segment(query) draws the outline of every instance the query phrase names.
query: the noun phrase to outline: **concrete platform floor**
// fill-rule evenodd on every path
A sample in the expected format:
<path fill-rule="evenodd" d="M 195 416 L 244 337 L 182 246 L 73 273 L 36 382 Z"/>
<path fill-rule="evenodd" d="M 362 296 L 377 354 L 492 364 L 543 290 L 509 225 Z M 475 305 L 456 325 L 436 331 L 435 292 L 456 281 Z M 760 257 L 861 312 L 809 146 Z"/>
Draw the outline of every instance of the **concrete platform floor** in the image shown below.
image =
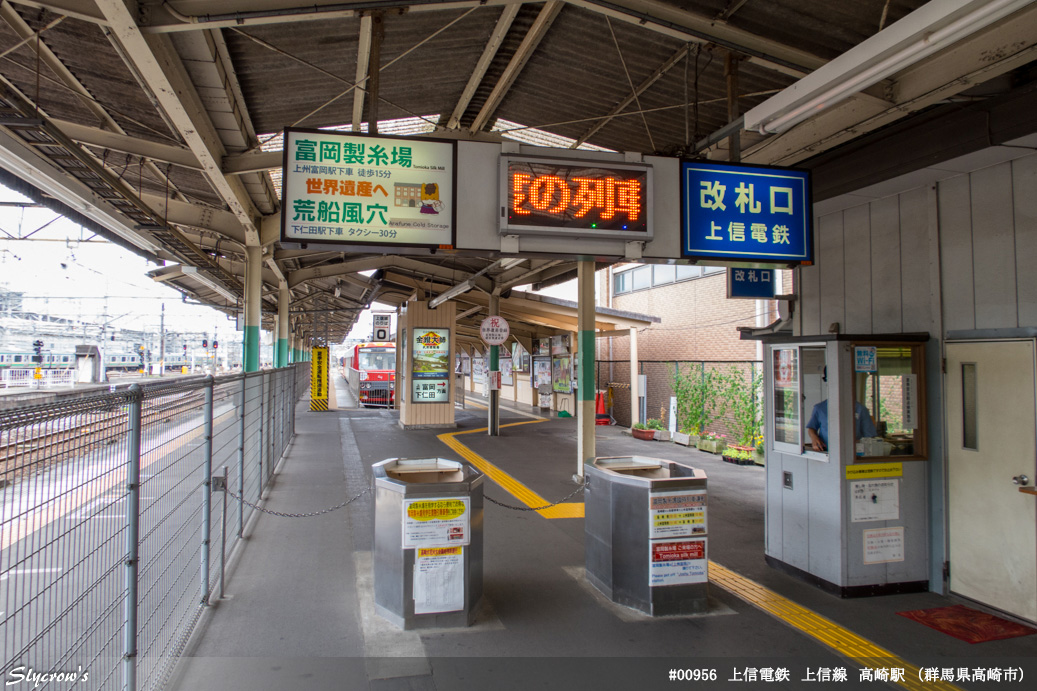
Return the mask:
<path fill-rule="evenodd" d="M 168 688 L 184 690 L 370 689 L 374 690 L 779 688 L 784 689 L 854 688 L 987 689 L 1028 684 L 1037 672 L 1037 635 L 971 645 L 894 614 L 899 611 L 956 604 L 957 599 L 929 593 L 842 600 L 768 567 L 764 562 L 764 469 L 729 464 L 712 455 L 668 443 L 636 441 L 615 427 L 598 427 L 598 455 L 651 455 L 705 469 L 709 476 L 709 559 L 812 612 L 783 622 L 713 581 L 709 615 L 652 618 L 608 601 L 584 579 L 583 518 L 551 519 L 486 503 L 484 527 L 484 603 L 474 627 L 403 632 L 374 613 L 372 578 L 373 502 L 368 493 L 344 509 L 315 518 L 282 518 L 263 514 L 254 523 L 227 583 L 226 598 L 207 612 Z M 300 404 L 297 416 L 297 435 L 273 483 L 266 506 L 275 511 L 306 512 L 337 504 L 370 486 L 370 464 L 386 458 L 434 455 L 461 460 L 433 431 L 402 431 L 393 411 L 345 409 L 313 414 Z M 576 453 L 576 420 L 552 418 L 538 423 L 503 427 L 500 438 L 478 433 L 457 436 L 459 442 L 552 502 L 572 492 Z M 456 411 L 459 431 L 485 427 L 485 412 L 470 395 L 467 409 Z M 903 683 L 880 680 L 862 680 L 861 669 L 898 669 L 907 666 L 908 677 Z M 1014 669 L 1024 681 L 976 682 L 974 670 Z M 864 661 L 853 634 L 879 646 L 894 656 Z M 527 408 L 502 412 L 502 425 L 530 420 L 534 412 Z M 520 503 L 489 479 L 484 494 L 505 503 Z M 950 677 L 952 683 L 918 680 L 928 668 Z M 820 632 L 817 615 L 839 625 Z M 343 384 L 335 387 L 340 404 L 349 403 Z M 848 681 L 828 681 L 844 673 Z"/>

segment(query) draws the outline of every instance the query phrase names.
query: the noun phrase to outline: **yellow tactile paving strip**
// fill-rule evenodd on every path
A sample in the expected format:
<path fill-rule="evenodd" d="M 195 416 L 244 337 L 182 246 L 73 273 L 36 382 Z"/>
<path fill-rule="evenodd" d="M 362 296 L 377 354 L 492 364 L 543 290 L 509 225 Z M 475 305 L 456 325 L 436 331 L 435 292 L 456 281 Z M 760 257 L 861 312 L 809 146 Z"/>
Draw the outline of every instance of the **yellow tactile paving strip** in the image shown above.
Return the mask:
<path fill-rule="evenodd" d="M 961 691 L 959 687 L 944 681 L 920 681 L 919 668 L 901 659 L 892 653 L 828 619 L 779 595 L 775 592 L 710 561 L 709 566 L 709 577 L 712 582 L 831 648 L 839 654 L 865 667 L 902 668 L 904 672 L 904 680 L 896 682 L 905 688 L 920 690 Z"/>
<path fill-rule="evenodd" d="M 866 668 L 904 669 L 903 679 L 896 682 L 904 688 L 920 691 L 962 691 L 959 687 L 944 681 L 921 681 L 920 668 L 905 661 L 894 654 L 811 610 L 801 606 L 771 590 L 710 560 L 709 565 L 710 581 L 834 650 L 838 654 Z M 550 502 L 460 442 L 457 437 L 462 435 L 486 432 L 488 428 L 484 428 L 441 434 L 437 438 L 528 507 L 544 506 Z M 584 517 L 584 503 L 562 504 L 536 511 L 547 519 Z M 539 423 L 547 420 L 531 420 L 501 425 L 505 427 Z"/>
<path fill-rule="evenodd" d="M 487 427 L 477 429 L 441 434 L 437 438 L 446 445 L 529 508 L 547 506 L 551 501 L 542 497 L 510 475 L 464 445 L 456 437 L 461 435 L 487 432 Z M 565 518 L 578 518 L 584 516 L 584 503 L 562 503 L 536 512 L 547 519 Z M 505 424 L 500 427 L 510 427 L 520 425 L 534 424 L 547 421 L 542 419 Z"/>

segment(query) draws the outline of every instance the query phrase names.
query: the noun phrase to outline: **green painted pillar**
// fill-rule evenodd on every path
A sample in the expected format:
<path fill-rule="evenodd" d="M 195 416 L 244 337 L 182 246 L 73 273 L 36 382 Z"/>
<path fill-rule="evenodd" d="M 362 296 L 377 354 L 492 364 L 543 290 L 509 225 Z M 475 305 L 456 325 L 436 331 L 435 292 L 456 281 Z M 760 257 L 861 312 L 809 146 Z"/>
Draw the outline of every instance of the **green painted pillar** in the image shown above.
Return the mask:
<path fill-rule="evenodd" d="M 289 365 L 288 347 L 290 292 L 286 282 L 281 283 L 278 293 L 278 315 L 277 338 L 275 346 L 274 359 L 275 367 L 285 367 Z"/>
<path fill-rule="evenodd" d="M 260 331 L 261 319 L 262 252 L 260 247 L 248 246 L 246 250 L 245 291 L 245 324 L 244 331 L 243 368 L 244 372 L 251 372 L 259 370 Z"/>
<path fill-rule="evenodd" d="M 595 433 L 596 412 L 595 407 L 595 362 L 596 346 L 595 323 L 595 290 L 594 286 L 595 268 L 595 261 L 579 261 L 578 266 L 578 326 L 578 367 L 577 371 L 578 393 L 577 407 L 578 413 L 578 453 L 577 476 L 582 478 L 584 474 L 584 465 L 593 461 L 596 454 Z"/>
<path fill-rule="evenodd" d="M 500 390 L 490 389 L 489 394 L 488 419 L 488 436 L 500 436 Z M 488 376 L 495 372 L 499 371 L 499 346 L 491 345 L 489 353 Z M 500 311 L 500 299 L 499 294 L 495 290 L 488 300 L 488 316 L 498 316 Z"/>

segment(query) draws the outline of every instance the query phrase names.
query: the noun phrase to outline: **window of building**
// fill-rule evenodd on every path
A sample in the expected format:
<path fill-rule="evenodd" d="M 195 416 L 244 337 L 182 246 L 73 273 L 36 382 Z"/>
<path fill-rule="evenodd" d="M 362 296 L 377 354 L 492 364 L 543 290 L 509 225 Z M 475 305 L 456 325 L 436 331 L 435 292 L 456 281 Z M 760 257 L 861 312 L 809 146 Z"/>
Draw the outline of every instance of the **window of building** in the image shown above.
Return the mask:
<path fill-rule="evenodd" d="M 676 271 L 676 280 L 678 281 L 701 277 L 703 267 L 691 265 L 678 265 L 675 267 Z"/>
<path fill-rule="evenodd" d="M 656 286 L 672 283 L 675 281 L 676 274 L 674 265 L 655 265 L 652 267 L 653 275 L 653 285 Z"/>
<path fill-rule="evenodd" d="M 632 288 L 631 274 L 630 270 L 621 272 L 614 273 L 613 278 L 613 294 L 618 295 L 624 293 L 630 292 Z"/>
<path fill-rule="evenodd" d="M 681 281 L 693 279 L 725 271 L 725 267 L 682 265 L 645 265 L 637 267 L 618 271 L 613 274 L 613 295 L 618 295 L 634 291 L 648 289 Z"/>
<path fill-rule="evenodd" d="M 640 290 L 650 288 L 652 287 L 652 266 L 642 266 L 632 270 L 633 290 Z"/>

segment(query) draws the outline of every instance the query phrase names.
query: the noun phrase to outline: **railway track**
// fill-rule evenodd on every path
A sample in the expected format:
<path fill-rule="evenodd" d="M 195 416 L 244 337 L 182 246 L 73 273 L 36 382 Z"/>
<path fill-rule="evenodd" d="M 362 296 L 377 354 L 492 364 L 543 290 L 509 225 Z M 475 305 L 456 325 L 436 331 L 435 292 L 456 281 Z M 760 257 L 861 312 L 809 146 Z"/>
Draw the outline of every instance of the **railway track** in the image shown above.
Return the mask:
<path fill-rule="evenodd" d="M 98 409 L 48 421 L 40 425 L 31 424 L 9 430 L 0 431 L 0 487 L 17 482 L 67 458 L 74 454 L 83 454 L 100 446 L 118 443 L 128 430 L 128 407 L 116 400 L 111 409 Z M 174 415 L 193 410 L 200 412 L 205 393 L 197 391 L 177 392 L 144 399 L 142 413 L 144 425 L 170 420 Z M 229 393 L 220 396 L 218 392 L 214 402 L 230 397 Z"/>

